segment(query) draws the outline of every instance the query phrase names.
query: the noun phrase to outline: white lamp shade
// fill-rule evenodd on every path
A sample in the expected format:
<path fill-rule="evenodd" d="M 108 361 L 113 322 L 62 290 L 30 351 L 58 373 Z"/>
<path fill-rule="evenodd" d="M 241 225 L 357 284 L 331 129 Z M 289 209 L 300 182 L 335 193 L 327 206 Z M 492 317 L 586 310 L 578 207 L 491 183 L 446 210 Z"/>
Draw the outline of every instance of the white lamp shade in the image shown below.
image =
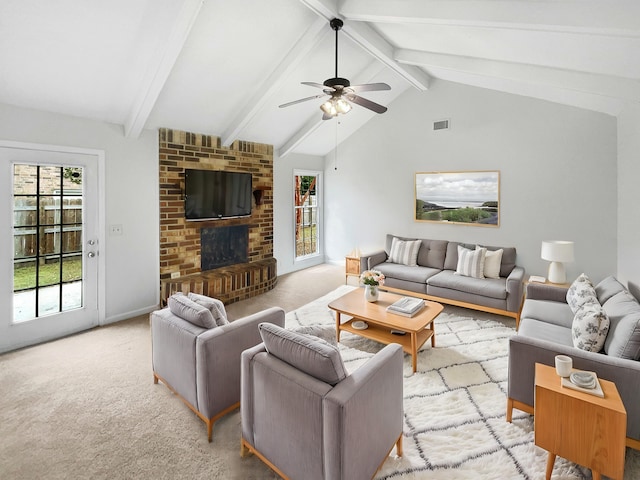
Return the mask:
<path fill-rule="evenodd" d="M 548 261 L 557 262 L 570 262 L 574 261 L 574 242 L 568 241 L 542 241 L 541 258 Z"/>
<path fill-rule="evenodd" d="M 564 262 L 572 262 L 574 259 L 574 243 L 569 241 L 543 241 L 541 249 L 541 258 L 550 261 L 548 276 L 549 282 L 562 284 L 566 282 L 566 277 L 564 265 Z"/>

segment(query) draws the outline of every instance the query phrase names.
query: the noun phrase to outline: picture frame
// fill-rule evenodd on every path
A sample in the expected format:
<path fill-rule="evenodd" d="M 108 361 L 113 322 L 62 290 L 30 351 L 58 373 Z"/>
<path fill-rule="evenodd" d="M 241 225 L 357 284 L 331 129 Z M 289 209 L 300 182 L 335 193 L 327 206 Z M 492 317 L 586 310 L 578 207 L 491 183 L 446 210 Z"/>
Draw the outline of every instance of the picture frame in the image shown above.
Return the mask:
<path fill-rule="evenodd" d="M 491 227 L 500 227 L 500 172 L 496 170 L 481 171 L 419 172 L 415 173 L 414 209 L 415 221 L 426 222 Z"/>

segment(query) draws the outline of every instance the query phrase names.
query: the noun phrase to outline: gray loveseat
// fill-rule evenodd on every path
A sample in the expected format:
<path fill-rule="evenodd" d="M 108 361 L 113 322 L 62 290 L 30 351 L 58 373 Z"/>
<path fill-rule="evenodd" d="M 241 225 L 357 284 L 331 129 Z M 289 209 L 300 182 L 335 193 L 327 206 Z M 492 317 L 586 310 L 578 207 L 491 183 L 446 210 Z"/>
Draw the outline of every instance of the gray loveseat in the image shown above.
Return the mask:
<path fill-rule="evenodd" d="M 597 299 L 609 318 L 610 323 L 603 350 L 596 353 L 573 347 L 572 330 L 574 315 L 566 300 L 568 289 L 542 284 L 528 283 L 518 333 L 510 338 L 509 359 L 507 421 L 511 421 L 513 407 L 533 415 L 535 363 L 539 363 L 554 366 L 556 354 L 570 355 L 575 369 L 593 371 L 601 378 L 615 383 L 627 411 L 627 445 L 640 450 L 640 361 L 640 303 L 613 277 L 608 277 L 594 287 Z"/>
<path fill-rule="evenodd" d="M 516 249 L 512 247 L 484 246 L 490 251 L 503 250 L 499 271 L 499 278 L 477 278 L 456 274 L 458 263 L 458 246 L 473 250 L 477 246 L 452 241 L 408 238 L 387 234 L 385 249 L 361 257 L 361 271 L 372 269 L 381 271 L 385 276 L 383 289 L 406 295 L 417 295 L 428 300 L 494 313 L 518 319 L 523 297 L 523 283 L 525 272 L 524 268 L 516 266 Z M 394 238 L 404 241 L 422 240 L 418 251 L 416 266 L 412 266 L 388 261 Z"/>

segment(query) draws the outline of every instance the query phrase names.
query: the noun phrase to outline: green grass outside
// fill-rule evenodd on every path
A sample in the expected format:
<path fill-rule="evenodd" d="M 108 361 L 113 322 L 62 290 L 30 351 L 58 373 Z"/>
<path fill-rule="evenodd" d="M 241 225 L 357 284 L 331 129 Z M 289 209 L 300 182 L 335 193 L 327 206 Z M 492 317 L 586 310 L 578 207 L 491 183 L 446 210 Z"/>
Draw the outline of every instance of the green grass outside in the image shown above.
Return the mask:
<path fill-rule="evenodd" d="M 35 288 L 35 265 L 31 263 L 29 264 L 16 264 L 14 267 L 14 291 Z M 43 286 L 59 283 L 59 264 L 56 262 L 47 264 L 40 265 L 39 270 L 40 281 L 38 285 Z M 78 258 L 64 259 L 63 270 L 63 281 L 82 280 L 82 259 Z"/>

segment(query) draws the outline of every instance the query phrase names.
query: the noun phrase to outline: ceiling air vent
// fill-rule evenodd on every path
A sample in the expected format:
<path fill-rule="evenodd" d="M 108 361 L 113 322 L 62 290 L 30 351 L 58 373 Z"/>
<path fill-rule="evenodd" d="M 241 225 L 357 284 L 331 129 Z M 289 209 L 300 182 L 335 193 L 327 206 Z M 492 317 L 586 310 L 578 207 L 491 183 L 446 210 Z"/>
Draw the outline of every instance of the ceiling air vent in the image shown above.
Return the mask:
<path fill-rule="evenodd" d="M 434 121 L 433 126 L 433 130 L 436 131 L 448 130 L 450 127 L 450 123 L 449 119 L 443 119 L 445 120 L 440 120 Z"/>

